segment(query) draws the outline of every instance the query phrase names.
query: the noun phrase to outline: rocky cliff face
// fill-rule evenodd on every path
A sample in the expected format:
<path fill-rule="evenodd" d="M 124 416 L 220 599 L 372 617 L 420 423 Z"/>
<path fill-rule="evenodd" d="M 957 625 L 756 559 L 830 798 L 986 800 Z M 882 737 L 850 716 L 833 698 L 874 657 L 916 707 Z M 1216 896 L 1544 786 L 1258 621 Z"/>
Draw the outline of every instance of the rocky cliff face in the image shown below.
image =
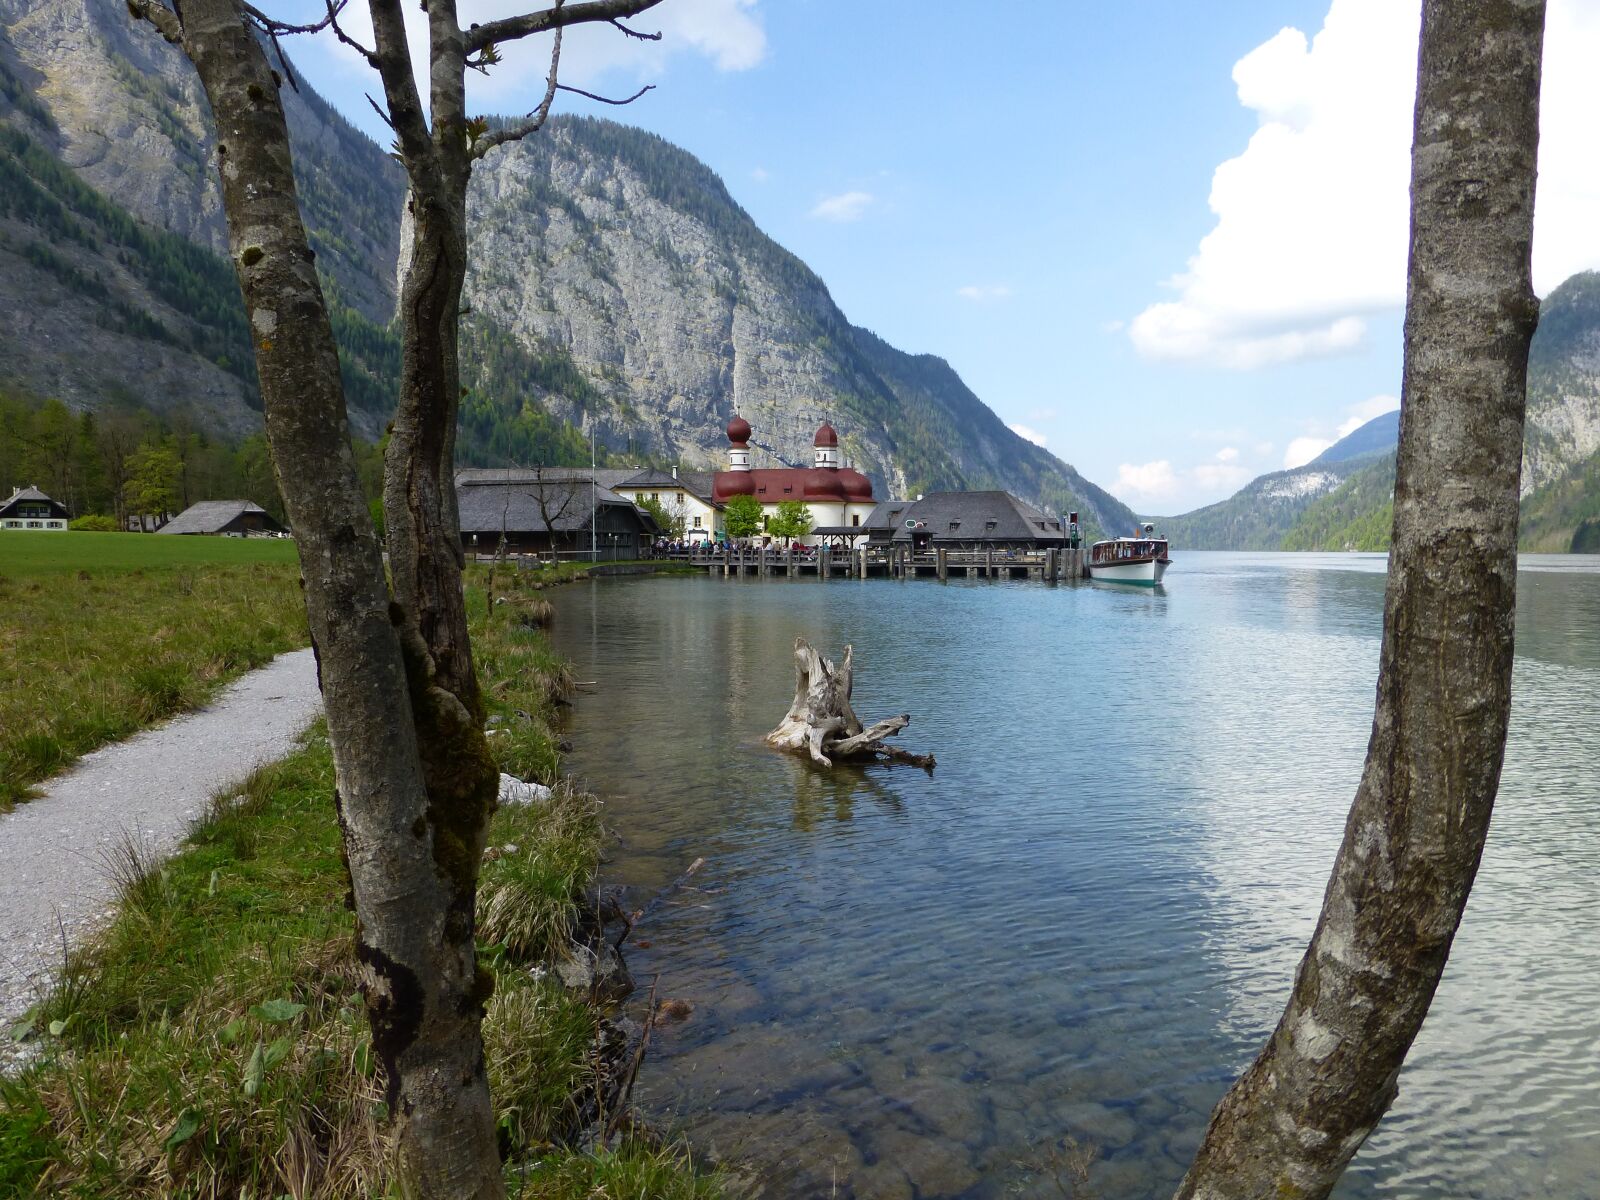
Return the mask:
<path fill-rule="evenodd" d="M 845 455 L 875 478 L 881 494 L 901 496 L 933 488 L 1003 486 L 1052 509 L 1080 508 L 1093 524 L 1123 526 L 1133 514 L 1047 453 L 1015 436 L 939 359 L 905 355 L 846 321 L 815 274 L 764 236 L 704 165 L 658 138 L 607 122 L 559 119 L 538 139 L 491 155 L 476 176 L 471 199 L 474 233 L 464 365 L 475 392 L 461 450 L 469 462 L 571 449 L 576 440 L 563 421 L 615 450 L 702 466 L 722 465 L 725 423 L 737 407 L 756 427 L 756 445 L 775 463 L 809 463 L 812 432 L 826 418 L 838 426 Z M 111 0 L 0 0 L 0 69 L 10 83 L 0 98 L 0 120 L 22 129 L 106 200 L 162 231 L 219 252 L 226 242 L 211 167 L 214 141 L 203 96 L 185 59 Z M 394 377 L 393 337 L 383 329 L 395 305 L 403 179 L 389 157 L 304 88 L 284 91 L 307 222 L 325 279 L 350 314 L 339 330 L 359 369 L 352 399 L 358 426 L 371 434 Z M 186 402 L 231 431 L 249 422 L 252 387 L 237 358 L 197 352 L 179 327 L 200 315 L 150 307 L 167 329 L 165 350 L 141 352 L 131 325 L 115 345 L 98 331 L 109 322 L 81 281 L 118 275 L 117 255 L 88 244 L 71 271 L 32 284 L 64 294 L 47 323 L 71 322 L 74 336 L 53 342 L 35 328 L 0 348 L 0 367 L 9 377 L 91 408 L 112 392 L 153 407 Z M 60 233 L 24 219 L 12 223 L 6 250 L 47 258 Z M 131 282 L 113 291 L 126 309 L 145 306 L 151 296 Z M 28 298 L 0 282 L 0 310 L 22 315 Z M 146 364 L 119 379 L 120 365 Z M 211 294 L 212 309 L 232 303 Z"/>
<path fill-rule="evenodd" d="M 1000 486 L 1054 510 L 1078 508 L 1103 527 L 1131 525 L 1131 512 L 1048 453 L 1016 436 L 937 357 L 905 355 L 843 317 L 820 279 L 760 231 L 703 163 L 659 138 L 612 122 L 570 118 L 554 121 L 539 137 L 491 156 L 476 175 L 470 199 L 473 241 L 468 293 L 473 313 L 537 352 L 567 356 L 591 386 L 582 396 L 551 391 L 545 401 L 575 425 L 595 421 L 604 440 L 699 466 L 724 466 L 727 421 L 737 409 L 755 429 L 753 444 L 769 464 L 809 464 L 812 434 L 824 419 L 838 427 L 844 458 L 874 479 L 879 495 L 901 497 L 940 488 Z"/>
<path fill-rule="evenodd" d="M 1522 485 L 1524 497 L 1557 481 L 1600 450 L 1600 273 L 1584 272 L 1565 281 L 1543 300 L 1539 327 L 1529 357 L 1527 426 Z"/>
<path fill-rule="evenodd" d="M 209 109 L 191 64 L 148 25 L 133 20 L 119 0 L 0 0 L 0 56 L 49 115 L 33 132 L 86 183 L 136 217 L 220 253 L 226 249 Z M 346 302 L 373 320 L 386 321 L 392 313 L 397 221 L 404 186 L 397 164 L 308 89 L 285 88 L 282 95 L 296 150 L 297 180 L 321 267 Z"/>

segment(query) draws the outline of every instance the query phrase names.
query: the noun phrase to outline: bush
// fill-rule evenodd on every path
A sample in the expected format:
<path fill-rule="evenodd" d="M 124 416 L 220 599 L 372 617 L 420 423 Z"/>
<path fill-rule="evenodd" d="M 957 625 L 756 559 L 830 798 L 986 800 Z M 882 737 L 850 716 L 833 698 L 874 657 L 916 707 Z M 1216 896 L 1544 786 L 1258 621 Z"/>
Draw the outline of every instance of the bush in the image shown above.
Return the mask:
<path fill-rule="evenodd" d="M 118 532 L 119 528 L 115 520 L 110 516 L 102 514 L 89 514 L 69 521 L 69 530 L 83 532 Z"/>

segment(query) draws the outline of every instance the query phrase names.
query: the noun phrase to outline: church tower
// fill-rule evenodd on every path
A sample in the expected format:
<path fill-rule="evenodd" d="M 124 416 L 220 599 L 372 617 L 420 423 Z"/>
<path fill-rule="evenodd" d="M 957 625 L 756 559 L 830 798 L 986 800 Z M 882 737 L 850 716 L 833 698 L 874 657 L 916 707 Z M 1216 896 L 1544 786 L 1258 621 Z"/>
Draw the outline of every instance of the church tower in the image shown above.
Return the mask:
<path fill-rule="evenodd" d="M 748 440 L 751 433 L 751 425 L 740 416 L 736 414 L 729 424 L 726 431 L 730 442 L 729 461 L 729 471 L 746 472 L 750 471 L 750 452 L 748 446 Z"/>
<path fill-rule="evenodd" d="M 838 469 L 842 466 L 836 430 L 829 424 L 825 422 L 818 429 L 814 439 L 815 456 L 814 467 L 820 469 Z"/>

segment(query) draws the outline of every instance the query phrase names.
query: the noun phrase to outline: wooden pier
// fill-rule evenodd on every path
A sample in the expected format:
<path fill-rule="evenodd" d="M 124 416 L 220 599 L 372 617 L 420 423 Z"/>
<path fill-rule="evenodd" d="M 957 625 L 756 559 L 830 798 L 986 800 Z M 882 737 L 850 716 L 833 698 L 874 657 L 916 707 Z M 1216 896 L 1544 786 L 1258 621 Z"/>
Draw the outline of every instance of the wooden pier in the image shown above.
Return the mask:
<path fill-rule="evenodd" d="M 1027 579 L 1050 583 L 1084 578 L 1081 547 L 1027 551 L 938 549 L 918 551 L 909 546 L 847 548 L 825 545 L 802 552 L 763 546 L 711 551 L 698 548 L 669 553 L 666 558 L 704 569 L 711 575 L 812 577 L 820 580 L 880 578 L 902 579 L 928 578 L 945 581 L 951 578 L 988 579 Z"/>

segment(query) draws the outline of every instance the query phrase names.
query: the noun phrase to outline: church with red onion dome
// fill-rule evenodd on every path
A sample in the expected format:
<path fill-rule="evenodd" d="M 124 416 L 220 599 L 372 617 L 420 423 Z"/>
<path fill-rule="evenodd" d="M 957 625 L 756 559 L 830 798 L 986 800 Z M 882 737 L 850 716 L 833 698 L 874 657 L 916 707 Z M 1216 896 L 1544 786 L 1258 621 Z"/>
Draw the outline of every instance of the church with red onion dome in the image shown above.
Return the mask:
<path fill-rule="evenodd" d="M 751 468 L 749 443 L 751 425 L 736 414 L 726 429 L 730 444 L 728 470 L 717 472 L 713 480 L 713 499 L 720 504 L 738 494 L 755 496 L 769 516 L 782 501 L 799 500 L 808 504 L 815 527 L 860 527 L 876 504 L 870 480 L 859 472 L 842 465 L 837 431 L 826 422 L 819 427 L 814 438 L 814 465 L 809 468 Z"/>

